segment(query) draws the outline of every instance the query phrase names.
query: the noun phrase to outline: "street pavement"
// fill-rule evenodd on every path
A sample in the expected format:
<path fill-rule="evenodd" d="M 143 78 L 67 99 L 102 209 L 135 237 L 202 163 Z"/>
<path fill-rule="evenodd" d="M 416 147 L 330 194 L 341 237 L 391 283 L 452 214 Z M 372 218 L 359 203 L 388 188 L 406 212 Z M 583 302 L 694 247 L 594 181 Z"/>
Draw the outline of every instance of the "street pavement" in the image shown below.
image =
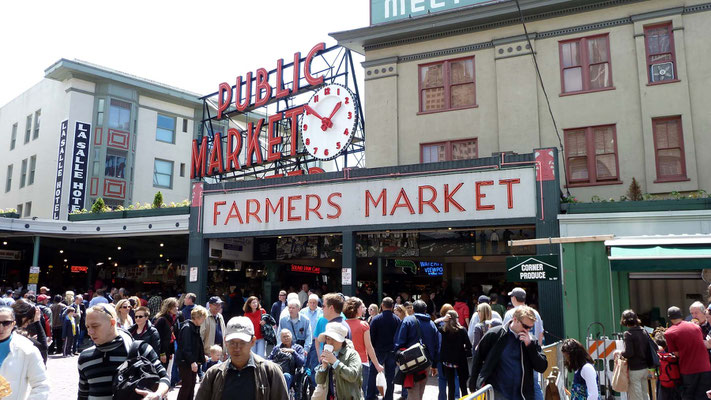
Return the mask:
<path fill-rule="evenodd" d="M 67 400 L 76 399 L 78 386 L 78 375 L 77 362 L 78 356 L 66 357 L 66 358 L 50 355 L 47 364 L 47 373 L 51 391 L 50 399 L 58 399 Z M 437 400 L 437 377 L 430 377 L 425 392 L 424 399 L 431 400 Z M 172 389 L 168 395 L 168 399 L 173 400 L 177 399 L 178 389 Z M 396 400 L 400 397 L 400 387 L 396 384 L 395 397 Z"/>

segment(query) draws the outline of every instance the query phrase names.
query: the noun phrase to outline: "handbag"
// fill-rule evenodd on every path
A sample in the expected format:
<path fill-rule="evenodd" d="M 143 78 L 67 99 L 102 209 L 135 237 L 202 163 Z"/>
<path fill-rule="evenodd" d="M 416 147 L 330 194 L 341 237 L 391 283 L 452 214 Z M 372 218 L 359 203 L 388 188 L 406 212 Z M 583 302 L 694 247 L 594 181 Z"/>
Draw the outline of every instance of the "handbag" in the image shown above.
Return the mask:
<path fill-rule="evenodd" d="M 398 352 L 396 359 L 399 369 L 403 375 L 417 373 L 431 367 L 431 362 L 429 358 L 426 346 L 423 343 L 423 337 L 419 321 L 420 320 L 416 320 L 416 327 L 418 332 L 419 338 L 418 342 L 412 345 L 406 349 Z"/>
<path fill-rule="evenodd" d="M 658 368 L 660 365 L 660 360 L 657 351 L 659 347 L 658 346 L 651 337 L 650 335 L 646 334 L 647 338 L 650 355 L 648 359 L 648 368 Z"/>
<path fill-rule="evenodd" d="M 629 373 L 627 360 L 624 357 L 620 356 L 615 359 L 615 363 L 612 380 L 611 384 L 613 389 L 618 392 L 627 392 L 629 387 Z"/>
<path fill-rule="evenodd" d="M 322 384 L 317 384 L 312 394 L 311 399 L 312 400 L 326 400 L 327 392 L 326 384 Z"/>

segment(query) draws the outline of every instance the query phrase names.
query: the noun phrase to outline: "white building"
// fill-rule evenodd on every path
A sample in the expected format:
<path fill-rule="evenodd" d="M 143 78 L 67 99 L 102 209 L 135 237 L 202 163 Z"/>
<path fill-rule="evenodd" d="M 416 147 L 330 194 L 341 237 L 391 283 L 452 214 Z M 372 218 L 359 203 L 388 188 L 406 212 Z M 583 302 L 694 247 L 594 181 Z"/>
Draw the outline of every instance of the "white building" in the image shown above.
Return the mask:
<path fill-rule="evenodd" d="M 193 93 L 84 62 L 61 59 L 45 70 L 45 78 L 0 109 L 0 209 L 15 208 L 22 217 L 55 218 L 66 219 L 72 201 L 78 208 L 90 208 L 96 198 L 102 197 L 108 206 L 151 202 L 156 192 L 161 191 L 165 203 L 184 201 L 189 197 L 191 143 L 202 117 L 202 101 Z M 76 129 L 83 127 L 77 123 L 89 123 L 88 148 L 82 151 L 80 141 L 76 141 L 78 158 L 73 156 Z M 67 120 L 65 154 L 60 158 L 62 123 Z M 80 197 L 69 199 L 83 193 L 84 200 L 81 205 Z"/>

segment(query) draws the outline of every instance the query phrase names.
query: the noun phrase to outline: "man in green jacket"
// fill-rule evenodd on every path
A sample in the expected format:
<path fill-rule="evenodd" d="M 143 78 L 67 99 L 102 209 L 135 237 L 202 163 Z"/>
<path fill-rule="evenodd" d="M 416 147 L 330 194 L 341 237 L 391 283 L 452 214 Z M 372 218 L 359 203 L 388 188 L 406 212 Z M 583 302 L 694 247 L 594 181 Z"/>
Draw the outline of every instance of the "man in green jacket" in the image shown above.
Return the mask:
<path fill-rule="evenodd" d="M 361 360 L 351 341 L 346 339 L 348 332 L 346 327 L 338 321 L 326 324 L 325 336 L 326 344 L 320 358 L 321 363 L 316 369 L 316 383 L 320 385 L 326 384 L 326 399 L 351 400 L 363 400 L 362 385 L 362 367 Z"/>
<path fill-rule="evenodd" d="M 288 392 L 285 379 L 279 366 L 251 352 L 256 340 L 254 333 L 254 327 L 250 319 L 246 317 L 234 317 L 227 324 L 225 328 L 225 340 L 230 357 L 229 362 L 218 364 L 208 369 L 196 395 L 195 400 L 223 400 L 223 392 L 240 399 L 249 400 L 288 400 Z"/>

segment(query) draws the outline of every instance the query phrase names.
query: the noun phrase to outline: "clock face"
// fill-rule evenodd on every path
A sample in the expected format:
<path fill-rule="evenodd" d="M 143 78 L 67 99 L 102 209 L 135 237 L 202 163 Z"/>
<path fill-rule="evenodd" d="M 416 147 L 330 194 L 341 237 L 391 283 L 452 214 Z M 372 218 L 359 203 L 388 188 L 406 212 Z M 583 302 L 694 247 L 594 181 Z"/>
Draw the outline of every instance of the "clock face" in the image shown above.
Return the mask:
<path fill-rule="evenodd" d="M 310 155 L 321 160 L 330 160 L 339 155 L 351 142 L 356 127 L 357 115 L 353 93 L 347 88 L 338 84 L 328 84 L 315 92 L 309 102 L 305 105 L 301 125 L 302 143 Z"/>

